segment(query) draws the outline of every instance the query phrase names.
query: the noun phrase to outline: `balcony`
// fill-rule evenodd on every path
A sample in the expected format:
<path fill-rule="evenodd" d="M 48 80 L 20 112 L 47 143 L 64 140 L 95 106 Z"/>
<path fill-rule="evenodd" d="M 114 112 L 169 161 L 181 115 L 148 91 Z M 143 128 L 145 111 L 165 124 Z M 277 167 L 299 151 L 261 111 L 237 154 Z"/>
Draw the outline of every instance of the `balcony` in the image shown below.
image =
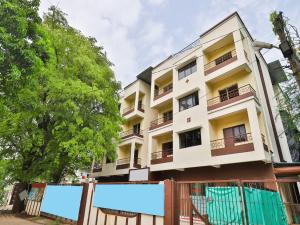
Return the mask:
<path fill-rule="evenodd" d="M 212 156 L 218 156 L 232 154 L 254 151 L 254 147 L 251 133 L 247 133 L 235 136 L 211 141 L 211 152 Z"/>
<path fill-rule="evenodd" d="M 123 110 L 122 116 L 125 116 L 133 112 L 134 110 L 134 106 L 130 106 L 132 107 L 128 107 L 124 109 Z"/>
<path fill-rule="evenodd" d="M 255 91 L 250 84 L 235 89 L 233 89 L 225 93 L 213 98 L 208 100 L 207 103 L 207 107 L 208 111 L 227 105 L 241 100 L 246 98 L 249 97 L 254 96 L 256 100 L 257 98 L 256 93 Z"/>
<path fill-rule="evenodd" d="M 167 125 L 172 123 L 173 121 L 173 116 L 166 116 L 168 117 L 163 117 L 155 120 L 150 123 L 150 130 L 151 130 Z"/>
<path fill-rule="evenodd" d="M 130 137 L 133 137 L 134 136 L 143 138 L 143 132 L 144 131 L 140 130 L 131 129 L 120 133 L 120 135 L 122 139 L 126 139 Z"/>
<path fill-rule="evenodd" d="M 153 152 L 151 155 L 151 164 L 158 164 L 162 163 L 171 162 L 173 161 L 173 148 L 168 148 L 170 149 L 166 149 L 162 151 L 157 152 Z"/>
<path fill-rule="evenodd" d="M 212 61 L 211 61 L 204 65 L 204 74 L 207 75 L 229 64 L 237 60 L 237 57 L 236 50 L 234 49 L 217 58 Z"/>
<path fill-rule="evenodd" d="M 154 93 L 154 100 L 156 100 L 172 92 L 173 90 L 173 85 L 172 83 L 168 85 L 163 88 L 156 89 Z"/>
<path fill-rule="evenodd" d="M 117 171 L 119 169 L 126 169 L 130 167 L 130 158 L 124 158 L 122 159 L 118 159 L 117 162 L 116 167 Z"/>

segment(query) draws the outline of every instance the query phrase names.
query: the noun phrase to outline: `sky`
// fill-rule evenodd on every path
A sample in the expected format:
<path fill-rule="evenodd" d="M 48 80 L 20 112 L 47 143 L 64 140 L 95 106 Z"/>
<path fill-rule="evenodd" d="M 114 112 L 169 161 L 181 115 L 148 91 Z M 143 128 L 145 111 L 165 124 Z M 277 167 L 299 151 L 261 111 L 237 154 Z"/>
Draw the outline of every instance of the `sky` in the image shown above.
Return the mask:
<path fill-rule="evenodd" d="M 233 12 L 237 11 L 254 39 L 275 44 L 278 44 L 278 38 L 273 34 L 271 24 L 269 21 L 269 15 L 273 10 L 282 11 L 290 20 L 289 22 L 300 30 L 300 0 L 294 0 L 177 0 L 41 0 L 40 13 L 41 17 L 45 11 L 46 12 L 50 5 L 56 5 L 67 14 L 67 19 L 70 25 L 75 28 L 82 31 L 83 35 L 95 37 L 98 41 L 98 45 L 103 46 L 106 53 L 109 59 L 114 65 L 112 68 L 115 73 L 117 80 L 121 81 L 123 87 L 135 80 L 137 75 L 150 66 L 155 66 L 170 55 L 177 52 L 198 38 L 199 35 L 211 27 Z M 276 49 L 273 49 L 264 54 L 267 62 L 283 58 L 282 54 Z"/>

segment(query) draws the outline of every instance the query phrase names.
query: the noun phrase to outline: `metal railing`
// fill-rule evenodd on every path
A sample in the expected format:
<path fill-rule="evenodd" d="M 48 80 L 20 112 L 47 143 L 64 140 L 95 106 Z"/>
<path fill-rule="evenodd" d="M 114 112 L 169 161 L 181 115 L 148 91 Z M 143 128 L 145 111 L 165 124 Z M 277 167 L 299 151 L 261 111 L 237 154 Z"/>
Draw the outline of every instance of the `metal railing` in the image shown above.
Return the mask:
<path fill-rule="evenodd" d="M 121 138 L 125 138 L 129 136 L 143 136 L 143 131 L 141 130 L 129 129 L 131 130 L 124 131 L 120 133 Z"/>
<path fill-rule="evenodd" d="M 172 156 L 173 156 L 173 148 L 169 148 L 171 149 L 165 149 L 167 150 L 157 152 L 153 152 L 151 155 L 151 158 L 152 160 L 157 159 L 166 158 Z"/>
<path fill-rule="evenodd" d="M 230 59 L 236 56 L 236 51 L 235 49 L 231 51 L 226 53 L 220 57 L 219 57 L 216 59 L 204 65 L 204 70 L 206 71 L 213 68 L 218 65 L 225 62 Z"/>
<path fill-rule="evenodd" d="M 266 224 L 275 225 L 298 224 L 300 219 L 300 198 L 297 183 L 300 179 L 284 179 L 244 180 L 235 179 L 231 180 L 191 181 L 174 182 L 176 192 L 177 206 L 174 210 L 179 224 L 189 224 L 193 225 L 200 224 L 206 225 L 233 224 L 241 224 L 245 225 L 252 224 Z"/>
<path fill-rule="evenodd" d="M 167 94 L 172 92 L 173 90 L 173 85 L 172 83 L 168 85 L 163 88 L 162 88 L 155 90 L 154 94 L 154 98 L 157 99 Z"/>
<path fill-rule="evenodd" d="M 127 114 L 134 111 L 134 106 L 129 106 L 131 107 L 124 108 L 123 111 L 123 115 L 126 114 Z"/>
<path fill-rule="evenodd" d="M 159 126 L 164 124 L 167 123 L 171 123 L 173 120 L 173 116 L 168 116 L 160 118 L 159 118 L 155 120 L 151 121 L 150 125 L 150 129 L 155 127 L 159 127 Z"/>
<path fill-rule="evenodd" d="M 247 143 L 252 143 L 252 134 L 250 133 L 244 133 L 246 134 L 242 134 L 231 137 L 219 139 L 211 141 L 211 150 L 224 148 L 228 145 L 232 144 L 233 146 L 238 143 L 240 144 Z"/>
<path fill-rule="evenodd" d="M 233 89 L 233 90 L 227 92 L 226 94 L 217 96 L 208 100 L 207 103 L 208 107 L 211 106 L 215 105 L 219 103 L 224 102 L 235 97 L 249 93 L 252 93 L 253 96 L 256 97 L 256 92 L 249 83 L 237 89 Z"/>
<path fill-rule="evenodd" d="M 130 158 L 124 158 L 122 159 L 118 159 L 117 161 L 117 165 L 123 165 L 130 164 Z"/>

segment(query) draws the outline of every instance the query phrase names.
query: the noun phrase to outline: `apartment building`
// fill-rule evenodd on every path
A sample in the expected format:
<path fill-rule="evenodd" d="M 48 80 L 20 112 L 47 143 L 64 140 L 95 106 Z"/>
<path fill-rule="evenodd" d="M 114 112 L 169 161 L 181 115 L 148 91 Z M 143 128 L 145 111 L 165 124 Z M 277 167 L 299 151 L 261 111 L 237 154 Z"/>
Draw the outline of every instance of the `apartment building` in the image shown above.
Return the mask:
<path fill-rule="evenodd" d="M 280 115 L 276 111 L 276 101 L 267 65 L 261 53 L 256 51 L 252 46 L 253 39 L 237 12 L 233 13 L 204 33 L 194 42 L 179 52 L 170 56 L 155 67 L 150 67 L 137 76 L 137 80 L 125 87 L 120 109 L 123 116 L 126 121 L 121 134 L 122 140 L 117 150 L 118 159 L 114 162 L 110 162 L 104 159 L 91 175 L 100 180 L 127 181 L 129 170 L 148 167 L 152 180 L 161 180 L 166 179 L 185 180 L 249 178 L 273 178 L 272 162 L 291 161 L 288 145 Z"/>

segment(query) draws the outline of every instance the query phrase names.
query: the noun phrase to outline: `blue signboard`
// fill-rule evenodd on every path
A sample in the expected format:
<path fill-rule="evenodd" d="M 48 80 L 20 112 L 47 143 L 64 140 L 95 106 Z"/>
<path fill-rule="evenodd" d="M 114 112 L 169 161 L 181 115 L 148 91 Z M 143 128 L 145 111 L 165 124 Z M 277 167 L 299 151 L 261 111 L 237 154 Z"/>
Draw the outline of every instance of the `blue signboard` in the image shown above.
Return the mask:
<path fill-rule="evenodd" d="M 164 184 L 101 184 L 97 184 L 94 197 L 94 207 L 104 208 L 124 211 L 140 213 L 152 215 L 164 216 Z"/>
<path fill-rule="evenodd" d="M 41 208 L 41 212 L 43 212 L 58 216 L 76 221 L 78 220 L 81 199 L 83 187 L 81 186 L 72 186 L 52 185 L 47 185 L 46 188 Z"/>

